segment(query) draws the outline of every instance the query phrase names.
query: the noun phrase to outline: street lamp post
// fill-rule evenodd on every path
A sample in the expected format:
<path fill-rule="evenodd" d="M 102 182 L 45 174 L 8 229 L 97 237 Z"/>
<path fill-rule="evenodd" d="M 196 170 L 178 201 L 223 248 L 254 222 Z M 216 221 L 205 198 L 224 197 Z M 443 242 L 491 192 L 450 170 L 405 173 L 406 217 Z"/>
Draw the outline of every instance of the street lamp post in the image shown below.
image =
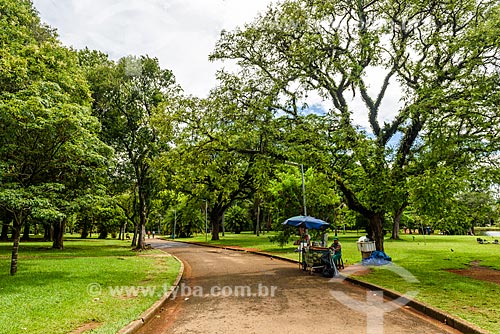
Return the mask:
<path fill-rule="evenodd" d="M 207 222 L 208 202 L 209 201 L 205 200 L 205 229 L 206 243 L 208 240 L 208 235 L 207 231 L 208 229 Z"/>
<path fill-rule="evenodd" d="M 174 208 L 174 219 L 173 234 L 173 239 L 175 239 L 176 233 L 176 211 Z"/>
<path fill-rule="evenodd" d="M 161 226 L 162 216 L 160 213 L 159 217 L 158 226 L 158 235 L 162 234 L 161 233 Z"/>
<path fill-rule="evenodd" d="M 299 164 L 295 162 L 287 161 L 285 161 L 286 164 L 298 167 L 300 167 L 301 171 L 302 181 L 302 186 L 303 202 L 304 216 L 307 216 L 306 199 L 305 187 L 304 170 L 303 164 Z"/>

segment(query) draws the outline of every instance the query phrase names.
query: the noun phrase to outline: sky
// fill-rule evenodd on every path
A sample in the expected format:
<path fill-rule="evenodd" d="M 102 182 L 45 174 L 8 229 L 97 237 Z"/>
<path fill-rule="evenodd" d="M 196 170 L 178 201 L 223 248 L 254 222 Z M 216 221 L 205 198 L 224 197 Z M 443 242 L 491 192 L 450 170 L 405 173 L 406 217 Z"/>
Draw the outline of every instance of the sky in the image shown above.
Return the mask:
<path fill-rule="evenodd" d="M 129 55 L 145 55 L 158 58 L 162 68 L 172 70 L 178 82 L 186 94 L 202 97 L 206 97 L 210 89 L 216 86 L 216 71 L 226 65 L 221 62 L 209 62 L 208 57 L 213 50 L 222 30 L 230 30 L 251 22 L 260 13 L 264 13 L 269 4 L 278 2 L 269 0 L 32 0 L 43 21 L 57 30 L 60 39 L 64 45 L 80 49 L 87 47 L 107 53 L 114 60 Z M 387 92 L 379 116 L 381 122 L 393 120 L 402 91 L 392 86 Z M 369 125 L 365 107 L 358 94 L 350 103 L 353 114 L 354 122 L 369 131 Z M 318 95 L 310 94 L 308 104 L 315 110 L 328 110 L 331 106 L 331 102 L 322 100 Z M 374 72 L 369 84 L 374 96 L 382 83 L 383 76 Z"/>
<path fill-rule="evenodd" d="M 173 71 L 177 81 L 183 88 L 186 93 L 202 97 L 206 96 L 209 90 L 216 85 L 215 73 L 224 64 L 209 62 L 208 57 L 213 50 L 222 29 L 231 30 L 246 23 L 250 23 L 259 12 L 264 12 L 271 0 L 33 0 L 34 5 L 40 14 L 41 20 L 56 29 L 63 44 L 78 49 L 86 47 L 104 52 L 115 60 L 128 55 L 145 55 L 158 58 L 162 67 Z"/>

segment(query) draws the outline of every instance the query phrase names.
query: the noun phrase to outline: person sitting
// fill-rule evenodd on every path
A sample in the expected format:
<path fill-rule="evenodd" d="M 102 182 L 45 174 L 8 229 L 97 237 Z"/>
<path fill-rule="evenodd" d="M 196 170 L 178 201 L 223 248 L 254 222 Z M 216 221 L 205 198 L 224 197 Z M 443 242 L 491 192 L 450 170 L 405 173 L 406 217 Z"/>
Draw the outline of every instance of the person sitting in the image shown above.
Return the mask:
<path fill-rule="evenodd" d="M 341 246 L 342 247 L 337 237 L 335 237 L 333 242 L 331 246 L 329 247 L 332 251 L 333 252 L 332 259 L 333 260 L 336 265 L 341 258 L 342 256 Z"/>

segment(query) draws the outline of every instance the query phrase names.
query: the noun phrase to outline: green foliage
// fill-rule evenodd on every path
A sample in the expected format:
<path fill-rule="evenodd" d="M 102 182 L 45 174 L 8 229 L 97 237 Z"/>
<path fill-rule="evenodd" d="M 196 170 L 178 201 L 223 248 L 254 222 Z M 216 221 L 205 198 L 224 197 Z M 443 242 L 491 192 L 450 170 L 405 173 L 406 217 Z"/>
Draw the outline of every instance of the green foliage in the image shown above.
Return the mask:
<path fill-rule="evenodd" d="M 343 194 L 347 205 L 368 219 L 379 249 L 383 249 L 382 231 L 386 213 L 396 214 L 411 203 L 411 188 L 422 176 L 438 187 L 446 187 L 446 178 L 433 177 L 438 164 L 460 177 L 463 172 L 494 159 L 499 148 L 498 134 L 500 121 L 497 107 L 500 95 L 498 71 L 500 64 L 498 57 L 491 56 L 499 52 L 499 7 L 496 3 L 465 0 L 438 3 L 384 0 L 372 2 L 294 0 L 275 5 L 248 25 L 230 32 L 224 31 L 210 59 L 235 59 L 241 67 L 239 75 L 264 84 L 268 91 L 269 108 L 294 120 L 292 128 L 298 131 L 286 137 L 304 160 L 310 159 L 336 183 Z M 303 126 L 304 113 L 316 111 L 306 105 L 308 94 L 320 95 L 332 108 L 319 112 L 319 120 L 312 129 Z M 386 92 L 393 87 L 401 91 L 402 97 L 398 104 L 386 104 Z M 363 112 L 370 128 L 360 128 L 354 118 L 353 112 Z M 392 110 L 393 120 L 382 120 L 381 112 L 388 108 Z M 362 110 L 352 97 L 357 95 L 366 107 Z M 313 141 L 318 149 L 308 149 Z"/>
<path fill-rule="evenodd" d="M 413 179 L 411 185 L 412 210 L 417 210 L 411 214 L 417 221 L 417 225 L 427 225 L 450 234 L 465 234 L 473 230 L 473 227 L 488 224 L 498 219 L 498 214 L 495 210 L 495 202 L 491 187 L 491 180 L 488 176 L 490 168 L 468 171 L 458 171 L 454 168 L 438 164 L 438 166 Z"/>
<path fill-rule="evenodd" d="M 11 274 L 16 272 L 17 245 L 19 228 L 30 222 L 30 217 L 59 225 L 77 209 L 76 201 L 79 197 L 93 191 L 96 184 L 102 179 L 111 150 L 98 139 L 99 121 L 90 112 L 90 91 L 74 52 L 62 46 L 51 29 L 42 25 L 30 1 L 0 2 L 1 58 L 0 77 L 0 207 L 13 215 L 14 246 Z M 57 234 L 58 247 L 62 247 L 62 234 Z"/>
<path fill-rule="evenodd" d="M 137 247 L 144 248 L 142 232 L 147 224 L 149 212 L 153 209 L 151 202 L 155 188 L 154 173 L 151 167 L 153 160 L 157 158 L 162 151 L 168 150 L 168 144 L 169 138 L 167 133 L 160 134 L 155 122 L 164 115 L 167 102 L 177 94 L 179 89 L 171 71 L 161 69 L 158 60 L 147 56 L 137 57 L 124 57 L 115 63 L 108 60 L 104 54 L 94 51 L 84 50 L 79 53 L 80 63 L 85 67 L 87 78 L 91 85 L 93 101 L 93 114 L 100 119 L 102 127 L 101 138 L 115 149 L 114 160 L 116 164 L 116 169 L 112 174 L 115 194 L 126 193 L 129 201 L 120 205 L 124 213 L 133 224 L 138 224 L 139 235 Z"/>
<path fill-rule="evenodd" d="M 89 108 L 90 98 L 88 87 L 77 63 L 75 54 L 58 43 L 50 29 L 41 25 L 29 1 L 23 1 L 16 3 L 2 2 L 2 33 L 8 32 L 13 35 L 3 39 L 2 52 L 7 56 L 19 58 L 1 69 L 15 72 L 16 83 L 8 83 L 2 88 L 0 99 L 1 159 L 4 169 L 1 174 L 3 182 L 13 182 L 27 186 L 42 183 L 46 181 L 72 185 L 81 177 L 87 178 L 96 173 L 96 169 L 105 164 L 105 155 L 109 152 L 96 137 L 99 125 L 96 119 L 91 117 Z M 12 22 L 18 22 L 14 25 L 17 33 L 12 32 Z"/>
<path fill-rule="evenodd" d="M 276 222 L 275 229 L 281 229 L 279 223 L 290 217 L 303 214 L 303 198 L 301 172 L 300 169 L 294 166 L 285 165 L 276 167 L 277 171 L 274 174 L 274 178 L 270 181 L 265 193 L 268 204 L 276 214 Z M 336 191 L 336 187 L 325 175 L 311 168 L 305 171 L 305 183 L 306 205 L 308 214 L 326 221 L 330 223 L 335 223 L 337 210 L 341 200 Z"/>
<path fill-rule="evenodd" d="M 231 231 L 237 234 L 243 232 L 241 231 L 246 231 L 251 230 L 251 225 L 248 209 L 238 205 L 234 205 L 226 211 L 224 218 L 225 220 L 226 231 Z"/>
<path fill-rule="evenodd" d="M 292 239 L 291 230 L 289 229 L 285 229 L 280 231 L 279 231 L 274 235 L 268 237 L 268 238 L 271 243 L 276 243 L 282 248 L 286 246 L 290 241 Z"/>
<path fill-rule="evenodd" d="M 251 89 L 255 83 L 227 75 L 218 88 L 212 91 L 207 99 L 186 98 L 180 99 L 168 109 L 167 121 L 161 128 L 160 134 L 174 132 L 176 147 L 156 161 L 156 168 L 163 175 L 167 175 L 166 186 L 189 196 L 199 203 L 208 202 L 208 212 L 213 238 L 217 239 L 223 213 L 234 203 L 250 198 L 264 188 L 272 171 L 272 163 L 268 158 L 274 142 L 272 138 L 274 134 L 272 114 L 263 106 L 261 101 L 262 91 Z"/>

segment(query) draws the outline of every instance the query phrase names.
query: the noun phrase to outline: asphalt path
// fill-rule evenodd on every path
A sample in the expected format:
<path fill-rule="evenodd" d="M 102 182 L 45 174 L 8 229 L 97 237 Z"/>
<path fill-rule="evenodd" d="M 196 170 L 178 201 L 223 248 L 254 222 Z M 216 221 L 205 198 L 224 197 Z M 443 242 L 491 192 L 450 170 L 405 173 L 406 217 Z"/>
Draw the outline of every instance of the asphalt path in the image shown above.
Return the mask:
<path fill-rule="evenodd" d="M 297 264 L 248 253 L 159 240 L 155 239 L 152 243 L 153 247 L 158 248 L 178 257 L 185 264 L 185 272 L 180 284 L 162 310 L 137 333 L 141 334 L 228 333 L 254 334 L 261 333 L 310 333 L 319 334 L 337 332 L 345 334 L 362 334 L 401 333 L 416 334 L 461 333 L 407 307 L 383 299 L 380 292 L 370 291 L 338 278 L 329 279 L 317 274 L 311 275 L 299 269 Z"/>

